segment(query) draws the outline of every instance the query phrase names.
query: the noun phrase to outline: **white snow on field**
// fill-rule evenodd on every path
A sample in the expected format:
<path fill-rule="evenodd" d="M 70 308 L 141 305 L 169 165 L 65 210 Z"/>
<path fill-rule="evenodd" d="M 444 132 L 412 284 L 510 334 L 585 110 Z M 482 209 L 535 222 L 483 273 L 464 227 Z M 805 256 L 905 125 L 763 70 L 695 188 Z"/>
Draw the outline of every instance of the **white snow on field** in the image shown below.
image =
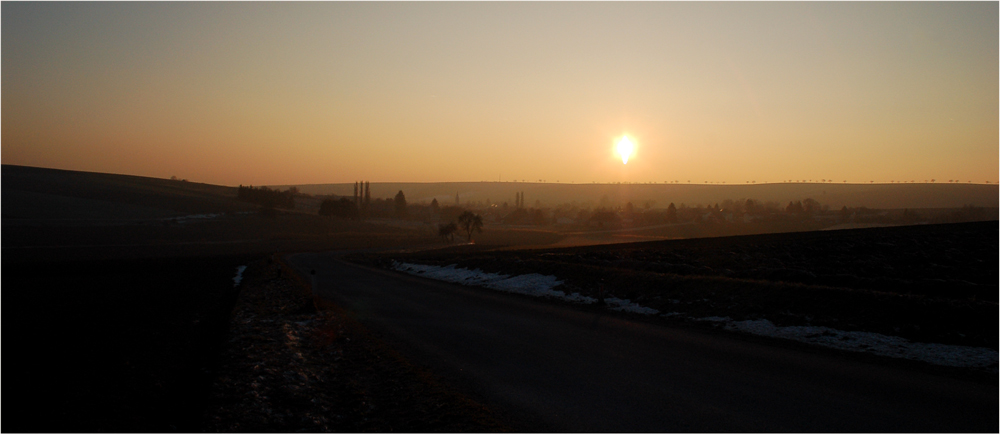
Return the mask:
<path fill-rule="evenodd" d="M 843 331 L 826 327 L 806 326 L 776 326 L 767 319 L 735 321 L 728 317 L 711 316 L 691 320 L 719 323 L 727 330 L 798 341 L 847 351 L 864 352 L 884 356 L 917 360 L 944 366 L 969 367 L 998 369 L 998 351 L 988 348 L 913 342 L 903 338 L 867 332 Z M 554 276 L 535 274 L 513 276 L 459 268 L 454 264 L 443 267 L 439 266 L 394 262 L 393 269 L 411 274 L 444 281 L 489 288 L 506 292 L 535 296 L 561 299 L 576 303 L 589 304 L 596 303 L 597 299 L 575 293 L 568 295 L 553 288 L 563 283 Z M 656 316 L 660 311 L 623 299 L 611 297 L 605 299 L 608 309 Z M 685 314 L 678 312 L 668 312 L 659 316 L 686 318 Z"/>
<path fill-rule="evenodd" d="M 239 285 L 241 281 L 243 276 L 242 275 L 245 270 L 248 266 L 242 265 L 237 267 L 236 268 L 236 274 L 234 278 L 233 277 L 234 284 L 233 286 L 235 287 Z"/>
<path fill-rule="evenodd" d="M 710 317 L 707 317 L 695 319 L 696 321 L 715 322 L 727 322 L 731 321 L 731 318 L 727 317 L 723 317 L 714 316 Z"/>
<path fill-rule="evenodd" d="M 912 342 L 904 338 L 868 332 L 838 330 L 826 327 L 810 326 L 777 326 L 767 319 L 734 321 L 728 318 L 709 317 L 696 319 L 700 321 L 723 322 L 727 330 L 738 331 L 758 335 L 786 339 L 848 351 L 872 353 L 876 355 L 922 361 L 943 366 L 984 368 L 998 369 L 998 351 L 989 348 L 929 343 Z"/>
<path fill-rule="evenodd" d="M 224 215 L 220 213 L 212 213 L 210 214 L 197 214 L 185 215 L 176 217 L 172 217 L 161 219 L 162 220 L 167 220 L 182 224 L 192 220 L 202 220 L 213 219 Z"/>
<path fill-rule="evenodd" d="M 639 305 L 630 301 L 630 299 L 621 299 L 610 297 L 604 300 L 611 310 L 629 312 L 647 315 L 655 315 L 659 313 L 659 311 L 655 309 Z"/>
<path fill-rule="evenodd" d="M 578 293 L 567 294 L 553 288 L 563 283 L 554 276 L 544 275 L 535 273 L 515 276 L 484 272 L 478 269 L 470 270 L 463 268 L 458 268 L 453 264 L 446 267 L 395 262 L 392 267 L 396 270 L 433 279 L 473 286 L 479 286 L 501 291 L 538 297 L 547 297 L 561 299 L 576 303 L 590 304 L 596 302 L 594 298 L 583 296 Z"/>

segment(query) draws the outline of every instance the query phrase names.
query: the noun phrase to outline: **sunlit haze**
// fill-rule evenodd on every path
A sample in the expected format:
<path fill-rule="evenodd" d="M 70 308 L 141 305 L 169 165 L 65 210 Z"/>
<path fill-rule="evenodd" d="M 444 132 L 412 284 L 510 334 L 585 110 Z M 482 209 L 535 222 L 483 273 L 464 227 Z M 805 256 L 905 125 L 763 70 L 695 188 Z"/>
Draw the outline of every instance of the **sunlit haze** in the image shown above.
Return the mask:
<path fill-rule="evenodd" d="M 622 159 L 623 164 L 627 164 L 629 157 L 633 151 L 633 145 L 627 136 L 623 136 L 616 147 L 618 152 Z"/>
<path fill-rule="evenodd" d="M 754 183 L 800 180 L 863 182 L 998 182 L 998 2 L 890 3 L 660 3 L 337 3 L 97 3 L 3 2 L 2 13 L 2 158 L 8 164 L 186 179 L 223 185 L 376 182 L 476 181 Z M 630 156 L 616 147 L 624 134 L 636 145 Z"/>

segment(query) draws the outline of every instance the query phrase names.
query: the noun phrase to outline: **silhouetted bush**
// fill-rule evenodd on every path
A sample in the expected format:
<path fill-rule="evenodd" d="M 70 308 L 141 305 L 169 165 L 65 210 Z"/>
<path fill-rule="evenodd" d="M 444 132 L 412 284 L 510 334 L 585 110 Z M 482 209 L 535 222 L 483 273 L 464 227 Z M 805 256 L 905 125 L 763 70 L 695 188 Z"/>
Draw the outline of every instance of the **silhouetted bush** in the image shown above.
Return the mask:
<path fill-rule="evenodd" d="M 455 222 L 451 222 L 447 224 L 441 224 L 438 226 L 439 232 L 439 236 L 448 240 L 452 242 L 454 233 L 457 232 L 458 228 L 457 224 Z"/>
<path fill-rule="evenodd" d="M 294 187 L 286 191 L 273 190 L 267 187 L 257 187 L 240 185 L 238 188 L 238 199 L 244 201 L 254 203 L 265 207 L 290 209 L 294 209 L 294 197 L 298 190 Z"/>
<path fill-rule="evenodd" d="M 326 199 L 321 202 L 319 211 L 319 215 L 324 216 L 344 218 L 354 219 L 358 219 L 358 210 L 355 202 L 345 197 L 338 200 L 330 199 Z"/>
<path fill-rule="evenodd" d="M 406 212 L 407 204 L 404 193 L 400 190 L 394 198 L 394 208 L 396 217 L 400 217 L 401 218 L 406 216 Z"/>

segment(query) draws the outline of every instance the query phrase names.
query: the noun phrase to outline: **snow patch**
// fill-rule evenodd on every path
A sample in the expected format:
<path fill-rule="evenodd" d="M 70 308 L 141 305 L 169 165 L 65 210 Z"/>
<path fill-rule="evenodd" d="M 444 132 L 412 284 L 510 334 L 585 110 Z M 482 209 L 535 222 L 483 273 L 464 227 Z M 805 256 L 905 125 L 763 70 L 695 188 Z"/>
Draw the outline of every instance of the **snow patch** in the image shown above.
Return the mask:
<path fill-rule="evenodd" d="M 999 353 L 991 348 L 975 347 L 930 343 L 912 342 L 902 337 L 882 335 L 877 333 L 856 331 L 843 331 L 827 327 L 811 326 L 777 326 L 767 319 L 735 321 L 726 318 L 711 317 L 699 319 L 703 321 L 725 322 L 725 329 L 758 335 L 786 339 L 848 351 L 872 353 L 876 355 L 922 361 L 937 365 L 959 367 L 991 368 L 997 370 Z"/>
<path fill-rule="evenodd" d="M 611 310 L 637 313 L 647 315 L 655 315 L 660 312 L 654 308 L 644 307 L 630 301 L 630 299 L 621 299 L 611 297 L 604 300 Z"/>
<path fill-rule="evenodd" d="M 236 274 L 234 278 L 233 279 L 234 283 L 234 287 L 238 286 L 241 282 L 242 281 L 243 273 L 247 267 L 248 266 L 242 265 L 237 267 L 236 268 Z"/>
<path fill-rule="evenodd" d="M 804 326 L 778 327 L 766 319 L 735 321 L 729 317 L 711 316 L 691 319 L 698 321 L 720 323 L 727 330 L 798 341 L 843 350 L 868 353 L 884 356 L 917 360 L 945 366 L 987 368 L 998 369 L 998 352 L 994 349 L 941 344 L 912 342 L 904 338 L 867 332 L 843 331 L 826 327 Z M 576 293 L 569 294 L 553 289 L 563 283 L 554 276 L 533 273 L 514 276 L 459 268 L 454 264 L 443 267 L 439 266 L 394 262 L 392 268 L 413 275 L 471 286 L 478 286 L 506 292 L 541 297 L 555 298 L 582 304 L 596 303 L 597 299 Z M 659 315 L 665 318 L 687 316 L 679 312 L 660 313 L 658 310 L 642 306 L 629 300 L 610 297 L 604 299 L 609 309 L 649 315 Z M 241 267 L 237 278 L 245 267 Z"/>
<path fill-rule="evenodd" d="M 564 283 L 553 276 L 534 273 L 514 276 L 502 274 L 484 272 L 478 269 L 470 270 L 463 268 L 457 268 L 456 264 L 452 264 L 445 267 L 430 265 L 403 263 L 394 261 L 392 269 L 428 278 L 472 286 L 480 286 L 504 292 L 540 297 L 556 298 L 576 303 L 589 304 L 596 302 L 596 299 L 582 295 L 578 293 L 567 294 L 563 291 L 552 289 Z"/>
<path fill-rule="evenodd" d="M 188 221 L 195 220 L 204 220 L 217 218 L 224 215 L 220 213 L 214 213 L 210 214 L 194 214 L 175 217 L 165 218 L 161 220 L 169 220 L 181 224 L 187 223 Z"/>
<path fill-rule="evenodd" d="M 727 317 L 723 317 L 714 316 L 710 317 L 707 317 L 695 319 L 696 321 L 715 322 L 727 322 L 731 321 L 731 318 Z"/>

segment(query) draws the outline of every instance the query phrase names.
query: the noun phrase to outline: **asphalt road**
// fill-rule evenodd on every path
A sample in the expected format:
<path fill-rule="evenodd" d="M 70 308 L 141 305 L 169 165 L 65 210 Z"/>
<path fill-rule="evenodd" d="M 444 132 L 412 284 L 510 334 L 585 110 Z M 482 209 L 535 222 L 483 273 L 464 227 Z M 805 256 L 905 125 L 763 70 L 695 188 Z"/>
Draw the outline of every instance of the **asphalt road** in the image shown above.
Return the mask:
<path fill-rule="evenodd" d="M 758 431 L 947 432 L 998 432 L 998 385 L 939 376 L 908 367 L 897 367 L 772 345 L 725 334 L 643 323 L 588 310 L 337 262 L 334 253 L 306 253 L 289 256 L 289 262 L 306 278 L 315 269 L 314 291 L 355 313 L 362 323 L 384 335 L 405 356 L 477 397 L 522 431 L 637 432 L 697 431 L 732 432 Z"/>

